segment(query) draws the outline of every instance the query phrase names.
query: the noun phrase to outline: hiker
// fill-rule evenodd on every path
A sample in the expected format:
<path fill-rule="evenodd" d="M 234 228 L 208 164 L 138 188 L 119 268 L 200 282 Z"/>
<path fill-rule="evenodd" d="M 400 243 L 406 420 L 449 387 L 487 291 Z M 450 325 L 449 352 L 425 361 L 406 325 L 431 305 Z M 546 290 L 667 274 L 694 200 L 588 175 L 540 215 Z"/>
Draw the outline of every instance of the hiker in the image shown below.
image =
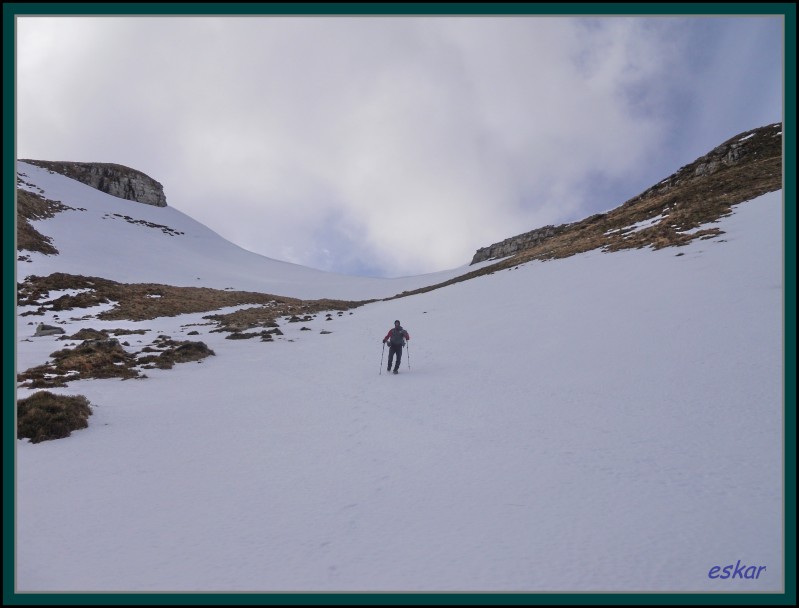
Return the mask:
<path fill-rule="evenodd" d="M 390 347 L 389 352 L 387 371 L 391 371 L 392 361 L 396 354 L 396 362 L 393 373 L 397 375 L 402 355 L 402 350 L 405 344 L 405 341 L 410 339 L 408 332 L 402 327 L 399 320 L 395 320 L 394 326 L 386 335 L 383 340 L 383 344 L 388 343 Z"/>

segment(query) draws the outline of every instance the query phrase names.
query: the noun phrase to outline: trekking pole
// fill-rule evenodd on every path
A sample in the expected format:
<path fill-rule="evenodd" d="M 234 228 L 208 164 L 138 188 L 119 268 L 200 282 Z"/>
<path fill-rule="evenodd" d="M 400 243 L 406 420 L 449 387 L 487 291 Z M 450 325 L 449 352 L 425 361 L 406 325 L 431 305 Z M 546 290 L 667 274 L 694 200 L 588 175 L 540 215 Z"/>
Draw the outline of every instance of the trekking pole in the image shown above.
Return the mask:
<path fill-rule="evenodd" d="M 380 368 L 379 375 L 382 375 L 382 367 L 384 354 L 385 348 L 385 343 L 384 341 L 381 357 Z"/>
<path fill-rule="evenodd" d="M 410 362 L 410 353 L 409 342 L 406 343 L 407 353 L 408 357 L 407 355 L 408 368 L 409 370 L 411 369 Z"/>

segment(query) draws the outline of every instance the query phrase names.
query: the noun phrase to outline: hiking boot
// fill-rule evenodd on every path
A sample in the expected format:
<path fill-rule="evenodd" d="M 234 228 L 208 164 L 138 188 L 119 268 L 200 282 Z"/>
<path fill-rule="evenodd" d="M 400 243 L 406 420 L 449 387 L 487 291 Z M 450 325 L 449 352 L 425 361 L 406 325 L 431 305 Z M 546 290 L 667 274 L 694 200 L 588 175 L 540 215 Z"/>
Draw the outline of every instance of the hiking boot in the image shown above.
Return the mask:
<path fill-rule="evenodd" d="M 393 374 L 398 374 L 398 370 L 396 368 L 394 371 L 393 369 Z"/>

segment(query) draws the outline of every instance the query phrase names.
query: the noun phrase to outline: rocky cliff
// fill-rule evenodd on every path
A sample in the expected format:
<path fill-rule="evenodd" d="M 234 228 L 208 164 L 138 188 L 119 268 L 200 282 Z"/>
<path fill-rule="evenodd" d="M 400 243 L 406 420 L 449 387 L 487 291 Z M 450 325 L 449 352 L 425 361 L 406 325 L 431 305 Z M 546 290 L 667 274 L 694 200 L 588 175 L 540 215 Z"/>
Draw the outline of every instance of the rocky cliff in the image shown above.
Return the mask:
<path fill-rule="evenodd" d="M 150 205 L 161 207 L 166 207 L 167 203 L 162 184 L 158 182 L 141 172 L 118 164 L 28 160 L 22 160 L 24 162 L 41 167 L 74 179 L 113 196 Z"/>
<path fill-rule="evenodd" d="M 517 236 L 508 238 L 502 241 L 477 250 L 471 263 L 474 264 L 486 260 L 501 258 L 513 255 L 518 252 L 540 244 L 547 239 L 552 237 L 562 232 L 566 227 L 550 225 L 530 231 Z"/>

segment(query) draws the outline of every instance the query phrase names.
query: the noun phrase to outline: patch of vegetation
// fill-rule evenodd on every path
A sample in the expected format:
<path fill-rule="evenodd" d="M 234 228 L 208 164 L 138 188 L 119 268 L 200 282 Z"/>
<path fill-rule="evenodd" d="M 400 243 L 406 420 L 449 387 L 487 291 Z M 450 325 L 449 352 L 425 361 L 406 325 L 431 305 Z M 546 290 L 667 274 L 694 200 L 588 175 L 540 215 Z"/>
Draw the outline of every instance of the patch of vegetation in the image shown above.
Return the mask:
<path fill-rule="evenodd" d="M 108 334 L 103 330 L 97 330 L 90 328 L 82 328 L 77 332 L 62 339 L 87 341 L 88 340 L 104 340 L 109 338 Z"/>
<path fill-rule="evenodd" d="M 98 330 L 91 328 L 81 328 L 78 332 L 66 337 L 60 339 L 65 340 L 106 340 L 110 338 L 110 335 L 126 335 L 137 334 L 142 335 L 150 330 L 110 329 Z"/>
<path fill-rule="evenodd" d="M 54 273 L 44 277 L 32 275 L 17 285 L 17 297 L 19 306 L 38 306 L 45 309 L 43 302 L 49 292 L 60 290 L 85 290 L 78 296 L 64 296 L 47 305 L 58 306 L 57 310 L 66 310 L 70 307 L 88 307 L 102 303 L 115 302 L 112 308 L 99 314 L 97 318 L 105 320 L 127 320 L 140 321 L 189 313 L 208 312 L 227 307 L 251 304 L 261 306 L 222 315 L 212 315 L 204 317 L 217 323 L 223 331 L 240 331 L 257 327 L 273 327 L 276 319 L 285 315 L 314 313 L 324 310 L 348 310 L 372 301 L 304 300 L 254 292 L 221 290 L 209 288 L 180 287 L 158 284 L 124 284 L 106 279 L 61 273 Z"/>
<path fill-rule="evenodd" d="M 28 397 L 17 401 L 17 435 L 19 439 L 28 438 L 31 443 L 38 443 L 44 441 L 68 437 L 74 431 L 88 427 L 88 418 L 92 413 L 91 404 L 85 396 L 72 396 L 56 395 L 47 391 L 40 391 Z"/>
<path fill-rule="evenodd" d="M 45 388 L 64 387 L 68 382 L 84 379 L 118 378 L 122 379 L 141 378 L 145 377 L 139 369 L 171 369 L 175 363 L 197 361 L 216 354 L 202 342 L 176 341 L 165 335 L 160 336 L 153 342 L 153 346 L 146 346 L 138 353 L 128 353 L 116 338 L 108 338 L 106 333 L 87 328 L 81 330 L 68 339 L 74 339 L 78 336 L 84 337 L 84 342 L 73 348 L 66 348 L 52 353 L 50 362 L 29 369 L 17 375 L 17 380 L 22 387 L 35 388 Z"/>
<path fill-rule="evenodd" d="M 59 202 L 46 199 L 42 196 L 24 189 L 18 188 L 17 193 L 17 250 L 43 253 L 47 255 L 56 255 L 60 252 L 52 245 L 52 239 L 41 234 L 30 224 L 30 220 L 39 220 L 53 217 L 57 213 L 71 208 Z"/>
<path fill-rule="evenodd" d="M 293 323 L 312 320 L 315 314 L 329 310 L 337 310 L 340 316 L 346 310 L 357 307 L 375 300 L 363 301 L 347 301 L 327 299 L 313 300 L 302 300 L 286 298 L 276 298 L 259 307 L 252 307 L 225 314 L 216 314 L 203 317 L 216 323 L 219 328 L 211 331 L 239 333 L 258 328 L 278 328 L 277 319 L 285 317 L 288 323 Z"/>
<path fill-rule="evenodd" d="M 52 361 L 18 374 L 17 378 L 21 385 L 32 388 L 66 387 L 66 382 L 85 378 L 117 378 L 126 379 L 139 377 L 140 373 L 134 368 L 137 364 L 136 357 L 125 351 L 116 339 L 107 340 L 86 340 L 73 349 L 62 349 L 51 354 Z"/>
<path fill-rule="evenodd" d="M 159 336 L 154 343 L 158 349 L 162 349 L 158 355 L 147 355 L 138 358 L 138 363 L 147 368 L 171 369 L 175 363 L 180 363 L 201 360 L 206 357 L 215 355 L 214 351 L 208 348 L 205 343 L 197 341 L 176 341 L 167 336 Z M 153 352 L 153 348 L 146 348 L 143 352 Z"/>
<path fill-rule="evenodd" d="M 248 339 L 260 336 L 260 333 L 252 332 L 234 332 L 225 337 L 226 339 L 235 340 L 241 340 Z"/>

